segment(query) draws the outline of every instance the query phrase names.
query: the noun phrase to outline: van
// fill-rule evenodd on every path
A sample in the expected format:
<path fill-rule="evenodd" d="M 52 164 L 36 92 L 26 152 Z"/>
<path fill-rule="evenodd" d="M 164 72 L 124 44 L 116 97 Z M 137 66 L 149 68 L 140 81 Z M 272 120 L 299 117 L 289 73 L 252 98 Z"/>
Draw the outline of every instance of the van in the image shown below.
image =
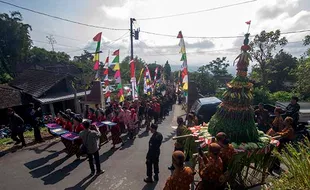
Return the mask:
<path fill-rule="evenodd" d="M 205 98 L 201 98 L 197 100 L 196 101 L 191 108 L 190 112 L 193 112 L 197 116 L 199 124 L 201 124 L 204 122 L 206 123 L 210 121 L 211 117 L 216 113 L 217 109 L 217 108 L 222 101 L 219 99 L 215 97 L 209 97 Z"/>

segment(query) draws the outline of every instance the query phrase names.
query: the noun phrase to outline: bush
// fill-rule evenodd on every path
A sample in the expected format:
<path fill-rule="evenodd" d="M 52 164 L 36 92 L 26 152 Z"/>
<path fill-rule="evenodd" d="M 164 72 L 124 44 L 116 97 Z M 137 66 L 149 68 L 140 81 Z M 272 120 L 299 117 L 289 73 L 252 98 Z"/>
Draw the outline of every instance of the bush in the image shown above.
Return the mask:
<path fill-rule="evenodd" d="M 297 95 L 291 92 L 281 91 L 277 91 L 279 92 L 275 92 L 271 94 L 270 95 L 270 100 L 273 102 L 279 101 L 286 102 L 290 101 L 292 96 L 294 96 L 294 95 L 299 97 L 299 95 Z"/>
<path fill-rule="evenodd" d="M 261 87 L 259 88 L 254 88 L 253 95 L 254 99 L 253 97 L 253 105 L 256 105 L 262 102 L 262 103 L 267 104 L 273 104 L 276 102 L 271 101 L 270 96 L 271 96 L 269 90 L 265 89 Z"/>
<path fill-rule="evenodd" d="M 303 190 L 310 189 L 310 151 L 310 141 L 307 139 L 304 140 L 306 141 L 298 143 L 295 147 L 291 144 L 286 145 L 286 150 L 281 154 L 275 150 L 275 154 L 288 169 L 288 170 L 277 179 L 273 179 L 270 184 L 270 188 L 266 188 L 273 190 L 273 189 L 278 190 Z"/>

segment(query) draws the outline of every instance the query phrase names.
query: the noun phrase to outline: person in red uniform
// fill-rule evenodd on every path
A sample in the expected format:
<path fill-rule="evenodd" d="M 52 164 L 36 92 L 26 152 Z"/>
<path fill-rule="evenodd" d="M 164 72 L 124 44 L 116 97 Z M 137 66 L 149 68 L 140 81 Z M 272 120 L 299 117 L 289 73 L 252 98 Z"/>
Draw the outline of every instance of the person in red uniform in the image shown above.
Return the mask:
<path fill-rule="evenodd" d="M 223 174 L 223 164 L 222 160 L 219 156 L 219 155 L 221 148 L 217 143 L 211 143 L 209 146 L 209 150 L 208 155 L 203 154 L 202 156 L 199 156 L 199 174 L 202 180 L 198 184 L 196 188 L 196 190 L 204 190 L 206 189 L 211 190 L 215 190 L 221 186 L 220 179 L 219 181 L 220 178 Z"/>
<path fill-rule="evenodd" d="M 92 122 L 96 122 L 97 120 L 96 113 L 95 115 L 95 110 L 93 108 L 89 108 L 89 110 L 88 119 L 92 121 Z"/>
<path fill-rule="evenodd" d="M 103 143 L 107 141 L 108 140 L 107 135 L 107 127 L 108 126 L 104 125 L 100 127 L 99 126 L 99 130 L 101 134 L 100 141 L 100 143 Z M 98 112 L 99 112 L 98 114 L 97 121 L 100 122 L 106 121 L 106 119 L 104 111 L 100 109 Z"/>
<path fill-rule="evenodd" d="M 77 158 L 76 160 L 79 160 L 80 158 L 80 146 L 82 143 L 81 139 L 77 139 L 73 141 L 67 140 L 69 139 L 61 138 L 61 140 L 65 146 L 67 154 L 69 154 L 66 156 L 70 157 L 75 154 Z M 78 115 L 74 115 L 73 118 L 73 128 L 71 125 L 71 132 L 78 134 L 82 131 L 84 130 L 84 126 L 82 124 L 82 118 Z"/>
<path fill-rule="evenodd" d="M 194 173 L 190 167 L 186 167 L 184 166 L 185 156 L 183 152 L 179 151 L 175 151 L 172 156 L 172 162 L 175 168 L 175 169 L 172 175 L 167 180 L 165 186 L 163 190 L 188 190 L 190 189 L 190 185 L 193 183 L 194 179 Z"/>
<path fill-rule="evenodd" d="M 63 119 L 61 115 L 61 113 L 58 113 L 56 118 L 55 119 L 55 123 L 61 126 L 63 125 Z"/>
<path fill-rule="evenodd" d="M 217 141 L 220 146 L 221 146 L 221 150 L 219 154 L 219 155 L 223 162 L 223 167 L 225 172 L 231 161 L 233 156 L 235 153 L 235 151 L 232 145 L 232 144 L 229 143 L 229 140 L 227 136 L 224 132 L 219 132 L 216 136 Z"/>
<path fill-rule="evenodd" d="M 117 117 L 115 113 L 114 119 L 113 117 L 112 122 L 117 123 L 116 125 L 112 126 L 111 130 L 109 131 L 111 131 L 112 141 L 112 148 L 110 149 L 115 149 L 115 145 L 118 144 L 122 143 L 123 146 L 123 141 L 121 137 L 121 131 L 119 126 L 119 122 Z"/>
<path fill-rule="evenodd" d="M 72 132 L 73 128 L 72 129 L 72 124 L 69 117 L 64 113 L 61 113 L 61 117 L 63 118 L 62 128 L 70 132 Z"/>
<path fill-rule="evenodd" d="M 131 111 L 130 118 L 128 122 L 128 133 L 129 139 L 134 139 L 136 135 L 137 126 L 138 122 L 138 118 L 134 108 L 132 108 Z"/>

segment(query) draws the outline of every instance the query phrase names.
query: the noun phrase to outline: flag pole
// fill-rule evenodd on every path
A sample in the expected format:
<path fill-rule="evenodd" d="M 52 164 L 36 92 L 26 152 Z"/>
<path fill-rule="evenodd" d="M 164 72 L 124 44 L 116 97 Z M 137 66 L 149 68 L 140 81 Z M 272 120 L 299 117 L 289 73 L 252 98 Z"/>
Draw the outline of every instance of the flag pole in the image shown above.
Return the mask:
<path fill-rule="evenodd" d="M 249 33 L 250 28 L 251 24 L 250 22 L 248 25 L 248 28 L 247 33 Z"/>

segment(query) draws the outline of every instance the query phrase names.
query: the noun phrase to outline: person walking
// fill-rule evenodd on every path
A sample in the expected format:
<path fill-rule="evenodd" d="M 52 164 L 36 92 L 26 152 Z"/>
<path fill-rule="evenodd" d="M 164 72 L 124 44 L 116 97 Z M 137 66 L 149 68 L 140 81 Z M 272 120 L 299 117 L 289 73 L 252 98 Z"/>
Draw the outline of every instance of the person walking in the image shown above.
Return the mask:
<path fill-rule="evenodd" d="M 157 132 L 158 126 L 159 125 L 153 124 L 152 124 L 150 128 L 151 128 L 151 132 L 153 133 L 152 137 L 150 138 L 149 145 L 149 149 L 146 158 L 147 176 L 148 177 L 143 180 L 147 183 L 151 183 L 153 182 L 152 175 L 152 170 L 154 167 L 154 180 L 157 181 L 159 180 L 158 173 L 159 175 L 159 161 L 160 151 L 160 147 L 162 143 L 163 137 L 161 133 Z"/>
<path fill-rule="evenodd" d="M 43 142 L 43 138 L 41 136 L 39 125 L 39 121 L 43 114 L 42 115 L 42 111 L 40 107 L 37 109 L 36 110 L 33 103 L 30 103 L 29 106 L 28 114 L 30 119 L 30 125 L 33 127 L 35 140 L 37 142 Z"/>
<path fill-rule="evenodd" d="M 100 137 L 101 135 L 98 128 L 96 126 L 92 125 L 90 127 L 90 123 L 88 121 L 84 121 L 83 124 L 83 125 L 85 129 L 79 134 L 82 140 L 84 148 L 86 149 L 86 152 L 88 156 L 90 169 L 91 169 L 91 175 L 93 175 L 95 174 L 95 170 L 94 166 L 93 159 L 95 159 L 95 163 L 97 171 L 97 175 L 104 173 L 104 170 L 101 170 L 101 167 L 99 157 L 99 149 Z"/>
<path fill-rule="evenodd" d="M 9 125 L 11 132 L 11 138 L 16 142 L 15 145 L 22 143 L 22 147 L 26 146 L 26 145 L 23 133 L 24 133 L 24 126 L 23 128 L 24 120 L 17 114 L 16 114 L 12 108 L 8 108 L 9 121 Z M 18 136 L 19 138 L 16 137 Z"/>

